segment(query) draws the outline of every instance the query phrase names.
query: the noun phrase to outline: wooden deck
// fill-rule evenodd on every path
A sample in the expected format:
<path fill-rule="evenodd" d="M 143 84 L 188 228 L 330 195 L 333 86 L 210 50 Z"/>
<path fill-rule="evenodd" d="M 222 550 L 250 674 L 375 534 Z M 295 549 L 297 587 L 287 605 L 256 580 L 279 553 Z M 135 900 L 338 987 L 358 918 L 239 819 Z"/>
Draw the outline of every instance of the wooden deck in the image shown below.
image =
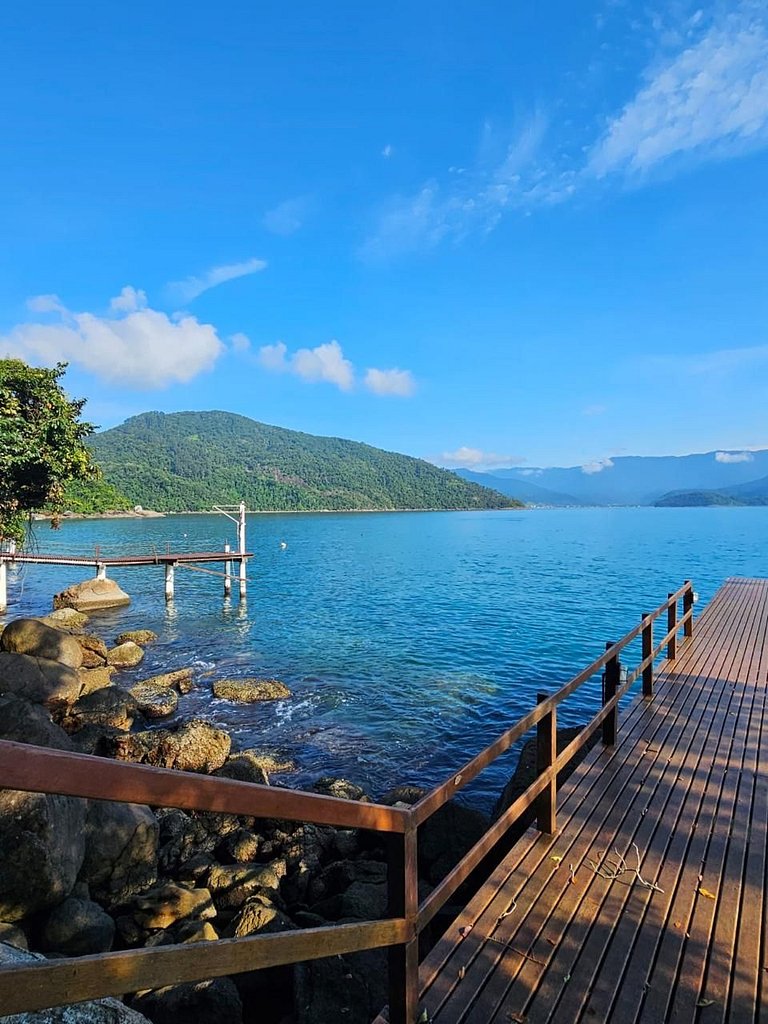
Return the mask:
<path fill-rule="evenodd" d="M 768 1018 L 768 902 L 766 896 L 768 813 L 768 723 L 765 718 L 768 659 L 768 580 L 730 579 L 697 620 L 695 637 L 680 648 L 676 661 L 661 664 L 653 700 L 637 699 L 623 717 L 615 748 L 596 747 L 560 792 L 557 834 L 549 837 L 531 829 L 516 845 L 420 967 L 422 1006 L 434 1024 L 629 1022 L 750 1022 Z"/>

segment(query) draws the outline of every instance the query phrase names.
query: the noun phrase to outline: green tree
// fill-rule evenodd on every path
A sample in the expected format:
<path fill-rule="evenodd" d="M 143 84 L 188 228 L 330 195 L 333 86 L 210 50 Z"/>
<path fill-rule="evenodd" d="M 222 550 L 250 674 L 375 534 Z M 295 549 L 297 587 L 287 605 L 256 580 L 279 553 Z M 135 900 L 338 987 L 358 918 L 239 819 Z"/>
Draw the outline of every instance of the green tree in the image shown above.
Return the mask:
<path fill-rule="evenodd" d="M 26 526 L 32 513 L 44 508 L 53 514 L 52 525 L 58 525 L 57 515 L 63 510 L 64 487 L 69 481 L 94 479 L 99 474 L 84 440 L 93 433 L 94 426 L 80 419 L 85 400 L 70 400 L 59 383 L 67 366 L 62 362 L 52 369 L 31 367 L 17 359 L 0 359 L 0 540 L 11 539 L 23 542 Z"/>

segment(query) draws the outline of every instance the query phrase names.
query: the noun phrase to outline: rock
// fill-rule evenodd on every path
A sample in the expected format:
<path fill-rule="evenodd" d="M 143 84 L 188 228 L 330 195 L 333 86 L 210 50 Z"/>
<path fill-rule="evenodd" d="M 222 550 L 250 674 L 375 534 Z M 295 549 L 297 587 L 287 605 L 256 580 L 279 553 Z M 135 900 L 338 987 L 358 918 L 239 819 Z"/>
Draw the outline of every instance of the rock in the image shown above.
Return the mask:
<path fill-rule="evenodd" d="M 155 684 L 151 681 L 137 683 L 128 690 L 137 703 L 139 711 L 147 718 L 154 719 L 170 716 L 177 710 L 179 701 L 178 694 L 172 687 Z"/>
<path fill-rule="evenodd" d="M 73 733 L 87 725 L 91 725 L 129 731 L 138 713 L 138 704 L 129 692 L 114 685 L 108 685 L 84 696 L 73 705 L 62 719 L 62 725 L 68 733 Z"/>
<path fill-rule="evenodd" d="M 157 878 L 157 859 L 159 824 L 153 813 L 148 808 L 138 805 L 93 800 L 90 805 L 85 829 L 86 853 L 79 878 L 88 884 L 93 897 L 109 907 L 122 903 L 153 885 Z"/>
<path fill-rule="evenodd" d="M 115 671 L 114 667 L 105 664 L 94 668 L 82 668 L 77 671 L 81 681 L 81 698 L 100 689 L 110 686 L 112 682 L 112 676 Z"/>
<path fill-rule="evenodd" d="M 232 741 L 225 731 L 216 728 L 203 720 L 193 719 L 174 730 L 162 729 L 135 733 L 114 739 L 112 748 L 114 756 L 120 760 L 188 771 L 210 773 L 223 766 L 228 756 Z"/>
<path fill-rule="evenodd" d="M 64 750 L 73 750 L 73 744 L 64 730 L 53 722 L 48 712 L 43 707 L 11 694 L 0 696 L 0 739 L 31 744 Z"/>
<path fill-rule="evenodd" d="M 268 775 L 272 773 L 291 772 L 296 770 L 295 762 L 268 751 L 253 749 L 245 749 L 231 755 L 230 760 L 239 759 L 247 760 L 251 764 L 260 769 Z"/>
<path fill-rule="evenodd" d="M 69 1005 L 59 1006 L 41 1011 L 24 1013 L 0 1018 L 2 1024 L 153 1024 L 140 1013 L 127 1007 L 117 999 L 106 998 Z M 24 951 L 12 945 L 0 942 L 0 967 L 16 967 L 46 959 L 42 955 Z"/>
<path fill-rule="evenodd" d="M 53 611 L 39 620 L 56 628 L 65 630 L 75 634 L 84 629 L 89 620 L 88 616 L 83 613 L 78 611 L 73 608 L 65 607 Z"/>
<path fill-rule="evenodd" d="M 204 920 L 216 917 L 216 910 L 212 902 L 211 893 L 208 889 L 189 889 L 170 883 L 147 890 L 134 901 L 133 917 L 141 927 L 148 930 L 165 929 L 180 921 Z"/>
<path fill-rule="evenodd" d="M 281 882 L 287 872 L 285 861 L 279 859 L 267 864 L 250 863 L 224 866 L 214 865 L 208 874 L 208 887 L 217 907 L 235 909 L 241 906 L 248 897 L 260 892 L 275 895 L 279 890 Z"/>
<path fill-rule="evenodd" d="M 49 913 L 42 927 L 40 948 L 76 956 L 105 952 L 111 949 L 115 931 L 114 921 L 99 905 L 88 899 L 71 896 Z"/>
<path fill-rule="evenodd" d="M 160 870 L 175 877 L 194 880 L 196 885 L 206 878 L 212 863 L 211 855 L 227 836 L 241 829 L 241 820 L 237 816 L 207 812 L 184 812 L 178 808 L 158 809 L 157 816 L 160 827 L 160 841 L 158 857 Z"/>
<path fill-rule="evenodd" d="M 143 684 L 151 684 L 156 687 L 176 688 L 182 694 L 189 692 L 192 688 L 192 683 L 193 671 L 189 668 L 185 668 L 153 676 L 141 681 L 136 685 Z"/>
<path fill-rule="evenodd" d="M 26 936 L 22 929 L 9 923 L 0 921 L 0 946 L 4 944 L 16 947 L 18 949 L 28 951 L 28 944 Z"/>
<path fill-rule="evenodd" d="M 81 689 L 80 677 L 74 669 L 54 661 L 23 654 L 2 652 L 0 656 L 0 694 L 11 693 L 37 704 L 42 704 L 52 712 L 64 711 L 78 699 Z"/>
<path fill-rule="evenodd" d="M 338 920 L 343 917 L 359 917 L 361 909 L 371 907 L 371 917 L 361 919 L 370 919 L 381 914 L 386 907 L 386 863 L 363 859 L 356 861 L 334 861 L 318 873 L 309 883 L 306 896 L 312 910 L 326 919 Z M 346 893 L 351 893 L 346 905 L 343 901 Z"/>
<path fill-rule="evenodd" d="M 218 698 L 232 701 L 249 703 L 287 698 L 291 696 L 290 690 L 280 681 L 272 679 L 245 678 L 247 679 L 220 680 L 213 683 L 213 695 Z"/>
<path fill-rule="evenodd" d="M 213 925 L 208 921 L 185 921 L 180 924 L 176 930 L 175 941 L 181 943 L 192 943 L 206 941 L 218 941 L 219 935 Z"/>
<path fill-rule="evenodd" d="M 58 904 L 71 893 L 83 861 L 85 850 L 84 830 L 86 815 L 86 801 L 63 796 L 7 790 L 0 790 L 0 919 L 11 923 Z"/>
<path fill-rule="evenodd" d="M 366 1024 L 374 1018 L 387 1001 L 387 983 L 386 954 L 379 951 L 373 951 L 372 955 L 337 956 L 295 965 L 295 1024 L 338 1024 L 343 1021 L 347 1024 Z"/>
<path fill-rule="evenodd" d="M 108 650 L 106 644 L 98 637 L 87 634 L 82 634 L 75 638 L 82 650 L 83 658 L 82 667 L 87 668 L 95 668 L 106 665 Z"/>
<path fill-rule="evenodd" d="M 129 640 L 109 650 L 107 656 L 107 664 L 120 668 L 127 668 L 134 667 L 140 663 L 144 656 L 144 651 L 134 642 Z"/>
<path fill-rule="evenodd" d="M 36 619 L 20 618 L 9 623 L 0 636 L 0 648 L 8 653 L 24 654 L 60 663 L 77 670 L 83 663 L 83 652 L 78 641 L 67 633 L 51 627 Z"/>
<path fill-rule="evenodd" d="M 150 630 L 146 629 L 138 629 L 140 630 L 127 631 L 120 634 L 116 639 L 115 644 L 121 645 L 129 641 L 142 646 L 155 641 L 158 639 L 157 634 Z"/>
<path fill-rule="evenodd" d="M 252 862 L 256 859 L 262 842 L 259 836 L 247 829 L 239 829 L 227 837 L 223 845 L 224 854 L 230 859 L 240 864 Z"/>
<path fill-rule="evenodd" d="M 124 606 L 130 604 L 130 598 L 117 584 L 114 580 L 95 577 L 71 586 L 55 596 L 53 600 L 54 609 L 71 608 L 81 612 L 87 612 Z"/>
<path fill-rule="evenodd" d="M 233 921 L 232 932 L 236 937 L 244 937 L 255 934 L 269 934 L 289 930 L 294 930 L 296 926 L 288 917 L 275 907 L 271 900 L 265 894 L 257 894 L 248 898 Z"/>
<path fill-rule="evenodd" d="M 110 757 L 110 744 L 113 737 L 124 733 L 125 731 L 89 723 L 84 725 L 76 732 L 72 733 L 69 738 L 76 752 L 103 757 Z"/>
<path fill-rule="evenodd" d="M 132 1007 L 145 1014 L 156 1024 L 243 1024 L 243 1007 L 236 987 L 231 979 L 225 977 L 211 980 L 177 985 L 138 994 L 132 999 Z"/>
<path fill-rule="evenodd" d="M 370 802 L 370 798 L 365 793 L 362 788 L 344 779 L 329 777 L 324 777 L 313 783 L 312 790 L 317 793 L 342 799 L 366 802 Z"/>
<path fill-rule="evenodd" d="M 265 785 L 270 783 L 266 772 L 255 759 L 250 758 L 248 750 L 229 756 L 223 766 L 215 771 L 215 775 L 240 781 Z"/>

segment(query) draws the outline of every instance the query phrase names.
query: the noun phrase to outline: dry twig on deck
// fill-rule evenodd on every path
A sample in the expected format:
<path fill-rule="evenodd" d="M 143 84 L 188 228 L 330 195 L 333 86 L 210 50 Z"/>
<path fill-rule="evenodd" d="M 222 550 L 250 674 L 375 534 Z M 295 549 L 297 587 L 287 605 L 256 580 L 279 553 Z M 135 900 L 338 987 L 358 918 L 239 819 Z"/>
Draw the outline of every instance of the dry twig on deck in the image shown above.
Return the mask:
<path fill-rule="evenodd" d="M 640 872 L 641 860 L 638 844 L 633 843 L 637 861 L 636 867 L 632 868 L 628 867 L 625 858 L 619 854 L 615 848 L 613 861 L 598 850 L 597 861 L 586 860 L 588 865 L 598 876 L 610 881 L 618 880 L 627 873 L 634 874 L 636 882 L 646 889 L 663 894 L 664 890 L 655 883 L 647 881 L 643 878 Z"/>

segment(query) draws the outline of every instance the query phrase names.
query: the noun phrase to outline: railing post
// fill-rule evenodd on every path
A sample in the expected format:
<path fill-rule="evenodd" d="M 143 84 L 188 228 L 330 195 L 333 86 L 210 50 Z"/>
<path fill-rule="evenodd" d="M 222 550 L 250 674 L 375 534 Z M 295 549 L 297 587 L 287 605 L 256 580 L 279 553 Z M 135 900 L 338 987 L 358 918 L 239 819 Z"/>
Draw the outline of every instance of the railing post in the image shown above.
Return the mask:
<path fill-rule="evenodd" d="M 555 763 L 557 755 L 556 708 L 554 708 L 537 723 L 537 739 L 536 758 L 537 776 L 541 774 Z M 556 793 L 557 787 L 556 776 L 551 781 L 537 799 L 537 828 L 545 834 L 552 835 L 556 832 Z M 537 703 L 541 703 L 549 697 L 548 693 L 540 692 L 537 696 Z"/>
<path fill-rule="evenodd" d="M 618 655 L 614 655 L 606 664 L 603 676 L 603 702 L 604 706 L 616 695 L 620 681 L 620 664 Z M 604 719 L 602 727 L 602 743 L 607 746 L 614 746 L 616 742 L 618 722 L 618 708 L 614 707 Z M 613 647 L 613 642 L 606 642 L 606 651 Z"/>
<path fill-rule="evenodd" d="M 405 918 L 408 923 L 409 939 L 406 943 L 390 947 L 388 953 L 389 987 L 389 1024 L 416 1024 L 420 991 L 419 987 L 417 918 L 418 912 L 418 881 L 417 826 L 410 820 L 404 834 L 395 833 L 388 836 L 388 916 L 396 918 Z"/>
<path fill-rule="evenodd" d="M 644 661 L 651 656 L 653 649 L 653 621 L 645 611 L 642 616 L 643 623 L 642 636 L 642 660 Z M 643 669 L 642 676 L 642 691 L 644 697 L 652 697 L 654 692 L 653 687 L 653 664 L 652 662 Z"/>
<path fill-rule="evenodd" d="M 685 580 L 688 587 L 683 596 L 683 614 L 685 615 L 693 609 L 694 599 L 693 590 L 691 581 Z M 685 638 L 691 638 L 693 635 L 693 615 L 684 622 L 684 634 Z"/>
<path fill-rule="evenodd" d="M 677 622 L 677 600 L 669 604 L 668 608 L 667 623 L 667 632 L 670 636 L 667 648 L 667 656 L 668 660 L 672 661 L 676 659 L 677 643 L 677 634 L 676 630 Z M 669 593 L 667 598 L 671 601 L 673 594 Z"/>

